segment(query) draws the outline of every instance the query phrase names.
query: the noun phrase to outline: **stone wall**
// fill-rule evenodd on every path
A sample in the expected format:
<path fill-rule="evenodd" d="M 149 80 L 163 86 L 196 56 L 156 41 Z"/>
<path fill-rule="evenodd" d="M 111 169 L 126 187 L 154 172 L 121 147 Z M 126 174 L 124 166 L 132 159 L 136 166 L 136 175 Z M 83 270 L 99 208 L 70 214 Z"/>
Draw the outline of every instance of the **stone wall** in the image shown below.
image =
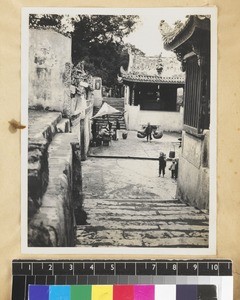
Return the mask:
<path fill-rule="evenodd" d="M 71 107 L 70 87 L 71 83 L 71 39 L 61 34 L 49 29 L 29 29 L 29 100 L 29 108 L 43 108 L 47 110 L 62 112 L 64 116 L 69 116 Z"/>
<path fill-rule="evenodd" d="M 86 81 L 92 79 L 84 71 L 82 64 L 75 68 L 71 75 L 71 39 L 51 30 L 30 29 L 29 34 L 29 117 L 28 186 L 28 243 L 30 247 L 59 247 L 74 246 L 74 232 L 75 224 L 84 224 L 86 220 L 86 215 L 82 208 L 82 183 L 81 160 L 86 159 L 90 141 L 91 130 L 90 125 L 93 109 L 93 102 L 91 88 Z"/>
<path fill-rule="evenodd" d="M 178 176 L 177 197 L 184 202 L 201 209 L 209 209 L 209 131 L 206 131 L 204 134 L 203 140 L 183 132 L 182 149 L 182 153 L 179 160 L 179 172 Z"/>
<path fill-rule="evenodd" d="M 30 247 L 62 247 L 74 245 L 74 229 L 75 223 L 84 223 L 86 218 L 85 214 L 82 210 L 82 185 L 80 143 L 76 134 L 70 132 L 70 120 L 62 118 L 62 114 L 57 112 L 47 112 L 43 111 L 29 110 L 29 133 L 28 186 L 28 208 L 29 218 L 28 243 Z"/>

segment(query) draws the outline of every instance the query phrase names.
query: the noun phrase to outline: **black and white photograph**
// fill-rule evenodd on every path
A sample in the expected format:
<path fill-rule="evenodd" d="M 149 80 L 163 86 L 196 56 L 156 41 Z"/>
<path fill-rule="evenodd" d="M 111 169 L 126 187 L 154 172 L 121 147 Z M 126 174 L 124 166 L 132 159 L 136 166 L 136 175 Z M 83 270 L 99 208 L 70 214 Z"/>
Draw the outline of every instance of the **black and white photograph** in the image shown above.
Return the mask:
<path fill-rule="evenodd" d="M 180 8 L 35 8 L 23 8 L 22 15 L 22 121 L 28 127 L 22 133 L 22 248 L 24 253 L 143 254 L 216 254 L 216 146 L 217 32 L 216 9 L 208 7 L 194 8 Z"/>

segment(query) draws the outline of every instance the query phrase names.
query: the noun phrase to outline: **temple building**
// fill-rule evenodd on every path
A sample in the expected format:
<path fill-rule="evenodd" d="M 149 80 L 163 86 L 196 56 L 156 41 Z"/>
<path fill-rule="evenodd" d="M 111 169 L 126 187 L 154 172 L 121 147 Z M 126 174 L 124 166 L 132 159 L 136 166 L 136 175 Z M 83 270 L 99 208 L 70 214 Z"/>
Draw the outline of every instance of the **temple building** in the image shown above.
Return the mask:
<path fill-rule="evenodd" d="M 142 125 L 146 125 L 149 121 L 153 125 L 161 126 L 161 129 L 167 131 L 181 131 L 183 124 L 183 109 L 182 104 L 185 75 L 180 69 L 180 65 L 175 56 L 169 57 L 155 56 L 149 57 L 129 52 L 129 63 L 127 71 L 121 68 L 121 79 L 125 87 L 125 93 L 124 97 L 125 105 L 125 116 L 127 128 L 130 130 L 138 130 Z"/>
<path fill-rule="evenodd" d="M 184 201 L 199 208 L 209 208 L 209 160 L 210 116 L 210 101 L 212 100 L 210 96 L 210 18 L 206 16 L 197 16 L 193 15 L 188 17 L 185 23 L 177 22 L 175 28 L 171 28 L 164 20 L 160 23 L 160 29 L 164 42 L 164 49 L 175 52 L 182 65 L 182 69 L 186 72 L 186 77 L 184 97 L 184 112 L 182 141 L 182 150 L 179 161 L 179 173 L 177 191 L 178 197 Z"/>

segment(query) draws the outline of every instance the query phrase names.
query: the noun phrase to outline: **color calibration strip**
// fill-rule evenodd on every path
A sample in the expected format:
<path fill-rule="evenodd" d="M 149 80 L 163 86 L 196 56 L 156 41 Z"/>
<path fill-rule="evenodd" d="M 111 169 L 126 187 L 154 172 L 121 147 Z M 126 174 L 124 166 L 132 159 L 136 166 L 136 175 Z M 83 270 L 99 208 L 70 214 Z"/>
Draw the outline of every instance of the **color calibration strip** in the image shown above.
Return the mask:
<path fill-rule="evenodd" d="M 215 285 L 80 285 L 76 285 L 72 286 L 68 285 L 29 285 L 29 300 L 207 300 L 217 300 L 217 289 Z"/>

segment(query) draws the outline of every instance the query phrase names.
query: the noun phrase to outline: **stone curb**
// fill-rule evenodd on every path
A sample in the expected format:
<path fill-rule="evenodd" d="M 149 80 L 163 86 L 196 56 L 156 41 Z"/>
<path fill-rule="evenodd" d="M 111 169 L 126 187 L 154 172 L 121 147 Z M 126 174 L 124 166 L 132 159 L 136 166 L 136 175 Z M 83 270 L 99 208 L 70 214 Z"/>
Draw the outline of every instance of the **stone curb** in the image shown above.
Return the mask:
<path fill-rule="evenodd" d="M 145 160 L 154 160 L 158 161 L 158 158 L 145 157 L 129 156 L 110 156 L 98 155 L 94 155 L 93 155 L 90 154 L 86 156 L 93 158 L 101 158 L 118 159 L 128 159 Z M 174 160 L 172 159 L 174 158 L 168 158 L 165 160 L 170 161 Z"/>

